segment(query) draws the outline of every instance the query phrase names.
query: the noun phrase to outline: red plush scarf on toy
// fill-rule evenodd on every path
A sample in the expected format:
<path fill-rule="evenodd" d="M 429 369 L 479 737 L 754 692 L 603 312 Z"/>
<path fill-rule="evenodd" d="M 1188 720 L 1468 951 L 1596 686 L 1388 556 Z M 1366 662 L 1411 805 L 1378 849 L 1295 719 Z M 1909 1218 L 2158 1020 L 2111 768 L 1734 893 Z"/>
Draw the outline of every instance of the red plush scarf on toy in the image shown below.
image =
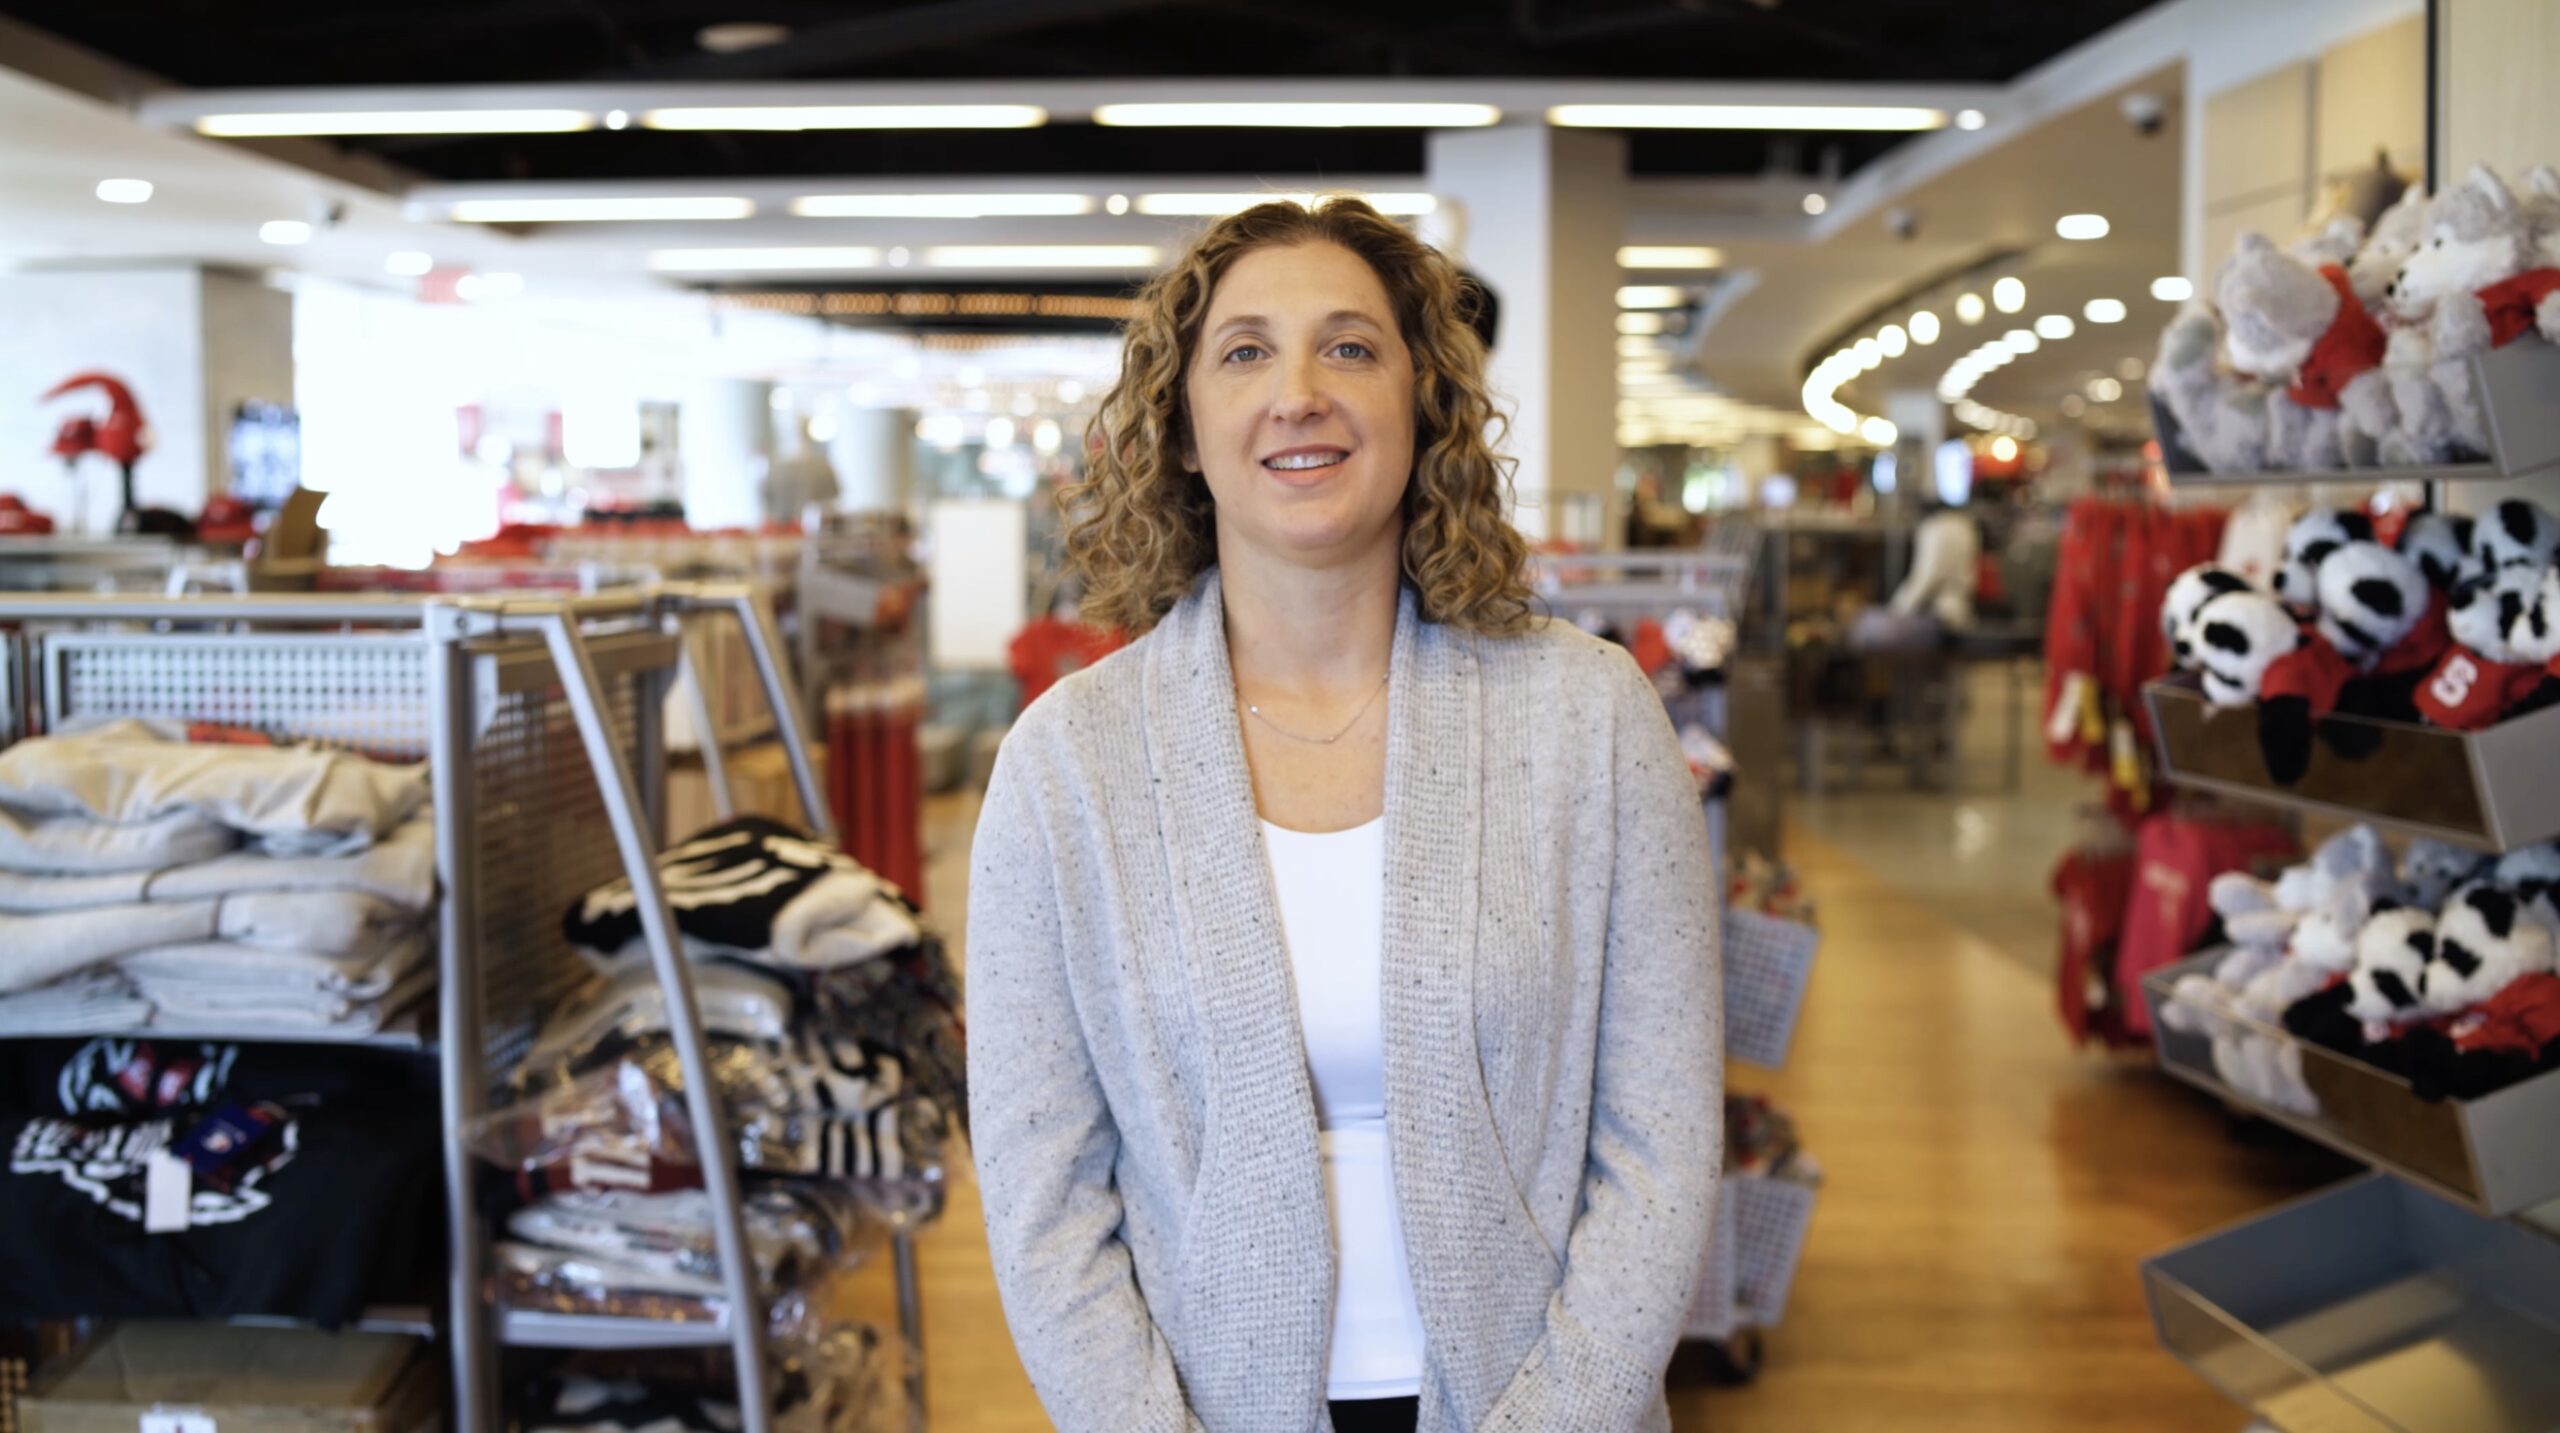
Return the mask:
<path fill-rule="evenodd" d="M 2462 645 L 2451 646 L 2413 698 L 2421 713 L 2433 724 L 2450 730 L 2471 731 L 2497 724 L 2503 714 L 2538 689 L 2547 676 L 2543 666 L 2531 663 L 2513 664 L 2493 661 Z"/>
<path fill-rule="evenodd" d="M 2535 326 L 2537 307 L 2543 298 L 2560 288 L 2560 268 L 2542 268 L 2529 271 L 2476 291 L 2486 310 L 2494 346 L 2502 347 Z"/>
<path fill-rule="evenodd" d="M 2306 699 L 2314 719 L 2333 712 L 2346 684 L 2360 675 L 2405 675 L 2434 668 L 2452 642 L 2442 595 L 2432 593 L 2426 615 L 2400 642 L 2381 654 L 2370 669 L 2359 668 L 2326 641 L 2307 631 L 2301 647 L 2272 663 L 2261 682 L 2261 698 L 2296 696 Z"/>
<path fill-rule="evenodd" d="M 2303 407 L 2338 409 L 2344 387 L 2356 377 L 2383 364 L 2388 337 L 2355 295 L 2343 267 L 2324 264 L 2318 271 L 2339 296 L 2339 308 L 2328 329 L 2314 345 L 2286 396 Z M 2532 304 L 2526 303 L 2526 318 L 2530 323 Z"/>

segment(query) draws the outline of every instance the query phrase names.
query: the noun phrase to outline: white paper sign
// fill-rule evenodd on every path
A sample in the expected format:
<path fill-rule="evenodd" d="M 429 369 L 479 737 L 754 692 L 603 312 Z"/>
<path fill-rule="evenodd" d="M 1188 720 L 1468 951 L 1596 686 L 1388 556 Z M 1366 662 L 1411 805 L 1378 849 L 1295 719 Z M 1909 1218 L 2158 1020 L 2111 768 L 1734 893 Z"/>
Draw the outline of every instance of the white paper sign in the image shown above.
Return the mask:
<path fill-rule="evenodd" d="M 182 1232 L 189 1228 L 192 1190 L 192 1169 L 184 1160 L 162 1149 L 147 1156 L 145 1178 L 144 1227 L 148 1233 Z"/>
<path fill-rule="evenodd" d="M 217 1433 L 216 1420 L 197 1411 L 186 1409 L 154 1409 L 142 1414 L 139 1420 L 139 1433 Z"/>

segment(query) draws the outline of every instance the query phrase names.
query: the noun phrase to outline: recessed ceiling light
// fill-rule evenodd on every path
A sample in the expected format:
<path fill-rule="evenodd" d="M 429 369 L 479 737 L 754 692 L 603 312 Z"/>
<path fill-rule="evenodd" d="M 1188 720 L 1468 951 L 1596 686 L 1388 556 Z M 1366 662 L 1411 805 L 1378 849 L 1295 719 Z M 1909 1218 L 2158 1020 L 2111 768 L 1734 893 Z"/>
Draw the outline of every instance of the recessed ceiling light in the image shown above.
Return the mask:
<path fill-rule="evenodd" d="M 1959 295 L 1954 306 L 1956 314 L 1960 321 L 1968 325 L 1979 324 L 1985 316 L 1985 302 L 1979 294 L 1968 292 Z"/>
<path fill-rule="evenodd" d="M 2012 438 L 2004 434 L 1994 438 L 1990 446 L 1991 455 L 1996 460 L 2004 463 L 2014 460 L 2018 454 L 2018 443 Z"/>
<path fill-rule="evenodd" d="M 262 241 L 273 245 L 292 246 L 306 244 L 312 236 L 312 229 L 309 223 L 299 220 L 270 220 L 261 225 L 259 235 Z"/>
<path fill-rule="evenodd" d="M 2018 313 L 2024 308 L 2026 301 L 2026 290 L 2022 281 L 2014 276 L 2000 278 L 1992 288 L 1992 303 L 2001 313 Z"/>
<path fill-rule="evenodd" d="M 2146 363 L 2141 358 L 2129 356 L 2119 362 L 2116 372 L 2119 378 L 2126 382 L 2135 382 L 2143 379 L 2147 371 Z"/>
<path fill-rule="evenodd" d="M 885 254 L 888 265 L 893 268 L 903 268 L 908 266 L 912 259 L 911 251 L 905 246 L 894 246 Z"/>
<path fill-rule="evenodd" d="M 2062 413 L 2067 417 L 2077 418 L 2086 413 L 2088 403 L 2080 394 L 2068 394 L 2063 397 L 2059 406 Z"/>
<path fill-rule="evenodd" d="M 744 220 L 754 215 L 754 201 L 741 197 L 684 196 L 614 196 L 459 200 L 450 205 L 446 216 L 459 223 L 550 223 Z"/>
<path fill-rule="evenodd" d="M 1617 304 L 1622 309 L 1667 309 L 1681 307 L 1685 302 L 1685 290 L 1675 286 L 1648 286 L 1622 286 L 1616 293 Z"/>
<path fill-rule="evenodd" d="M 1898 427 L 1889 420 L 1875 415 L 1862 420 L 1858 426 L 1859 435 L 1867 442 L 1878 447 L 1889 447 L 1898 439 Z"/>
<path fill-rule="evenodd" d="M 1722 251 L 1710 246 L 1624 246 L 1617 251 L 1617 260 L 1620 268 L 1643 269 L 1707 270 L 1720 267 L 1723 262 Z"/>
<path fill-rule="evenodd" d="M 1300 127 L 1323 128 L 1362 127 L 1452 128 L 1491 126 L 1500 120 L 1500 110 L 1487 104 L 1427 103 L 1232 102 L 1228 103 L 1139 103 L 1100 106 L 1092 114 L 1094 124 L 1119 127 Z"/>
<path fill-rule="evenodd" d="M 938 246 L 925 249 L 923 258 L 928 267 L 948 269 L 1034 269 L 1053 268 L 1152 269 L 1161 258 L 1156 247 L 1140 245 L 985 245 L 981 246 Z"/>
<path fill-rule="evenodd" d="M 2080 241 L 2103 239 L 2110 231 L 2109 221 L 2102 215 L 2091 213 L 2065 215 L 2057 220 L 2055 227 L 2057 235 L 2065 240 Z"/>
<path fill-rule="evenodd" d="M 2037 318 L 2033 329 L 2041 339 L 2058 341 L 2070 338 L 2077 330 L 2073 320 L 2066 315 L 2050 314 Z"/>
<path fill-rule="evenodd" d="M 2150 285 L 2150 293 L 2154 299 L 2166 302 L 2184 302 L 2193 296 L 2193 286 L 2190 280 L 2182 276 L 2171 275 L 2155 278 Z"/>
<path fill-rule="evenodd" d="M 582 131 L 594 127 L 597 117 L 583 110 L 556 109 L 492 110 L 455 109 L 416 111 L 327 111 L 217 114 L 200 117 L 192 122 L 196 132 L 212 137 L 273 137 L 420 134 L 559 133 Z"/>
<path fill-rule="evenodd" d="M 1152 216 L 1183 216 L 1224 217 L 1273 201 L 1291 202 L 1310 209 L 1329 195 L 1312 192 L 1169 192 L 1138 195 L 1136 203 L 1137 212 Z M 1382 193 L 1355 195 L 1383 214 L 1394 216 L 1412 216 L 1434 212 L 1438 205 L 1437 197 L 1426 193 Z"/>
<path fill-rule="evenodd" d="M 1088 215 L 1096 210 L 1097 202 L 1091 195 L 1067 193 L 985 193 L 977 194 L 867 194 L 807 195 L 791 199 L 788 211 L 802 217 L 833 218 L 923 218 L 1048 217 Z"/>
<path fill-rule="evenodd" d="M 431 272 L 434 266 L 432 256 L 422 251 L 400 251 L 387 256 L 385 263 L 386 272 L 395 276 L 416 277 L 423 276 Z"/>
<path fill-rule="evenodd" d="M 1908 331 L 1912 340 L 1922 345 L 1929 345 L 1937 341 L 1941 331 L 1940 321 L 1933 312 L 1925 310 L 1913 313 L 1908 323 Z"/>
<path fill-rule="evenodd" d="M 788 39 L 792 32 L 789 27 L 780 24 L 761 22 L 731 22 L 706 26 L 696 33 L 696 42 L 705 51 L 722 54 L 737 53 L 772 46 Z"/>
<path fill-rule="evenodd" d="M 837 246 L 666 249 L 654 251 L 647 257 L 647 267 L 657 272 L 696 272 L 740 270 L 813 272 L 878 267 L 881 256 L 877 248 Z"/>
<path fill-rule="evenodd" d="M 630 123 L 630 116 L 627 110 L 613 109 L 607 112 L 603 119 L 604 127 L 612 131 L 626 130 Z"/>
<path fill-rule="evenodd" d="M 1617 354 L 1623 358 L 1642 358 L 1659 356 L 1659 350 L 1652 340 L 1643 336 L 1627 335 L 1617 339 Z"/>
<path fill-rule="evenodd" d="M 1659 312 L 1636 311 L 1619 313 L 1616 322 L 1617 331 L 1623 335 L 1657 335 L 1663 332 L 1666 318 Z"/>
<path fill-rule="evenodd" d="M 1874 338 L 1861 338 L 1851 347 L 1861 369 L 1871 371 L 1880 365 L 1884 356 L 1881 347 Z"/>
<path fill-rule="evenodd" d="M 111 178 L 100 181 L 95 188 L 95 197 L 104 202 L 129 205 L 147 203 L 153 195 L 154 187 L 151 181 L 135 178 Z"/>
<path fill-rule="evenodd" d="M 1113 194 L 1108 197 L 1105 204 L 1106 211 L 1113 216 L 1127 215 L 1131 207 L 1130 199 L 1125 194 Z"/>
<path fill-rule="evenodd" d="M 1970 131 L 1981 130 L 1988 120 L 1983 111 L 1973 108 L 1966 108 L 1956 112 L 1955 123 L 1959 129 Z"/>
<path fill-rule="evenodd" d="M 1908 350 L 1908 334 L 1900 325 L 1888 323 L 1876 334 L 1876 341 L 1885 358 L 1898 358 Z"/>
<path fill-rule="evenodd" d="M 2111 324 L 2123 321 L 2127 316 L 2127 306 L 2120 300 L 2109 298 L 2100 298 L 2088 301 L 2084 306 L 2084 317 L 2090 322 L 2096 324 Z"/>
<path fill-rule="evenodd" d="M 1828 206 L 1826 197 L 1822 194 L 1809 192 L 1802 198 L 1802 208 L 1807 215 L 1818 216 L 1824 213 Z"/>
<path fill-rule="evenodd" d="M 1693 129 L 1911 131 L 1939 128 L 1947 122 L 1945 111 L 1925 107 L 1720 104 L 1690 105 L 1576 104 L 1555 106 L 1548 111 L 1548 123 L 1562 127 L 1617 129 Z"/>
<path fill-rule="evenodd" d="M 2020 329 L 2010 331 L 2002 336 L 2002 344 L 2012 354 L 2022 356 L 2036 352 L 2042 344 L 2037 335 L 2029 330 Z"/>
<path fill-rule="evenodd" d="M 2102 376 L 2088 382 L 2085 390 L 2090 400 L 2103 403 L 2121 399 L 2123 391 L 2121 383 L 2113 377 Z"/>
<path fill-rule="evenodd" d="M 1039 127 L 1047 122 L 1046 110 L 1028 105 L 984 104 L 974 105 L 696 106 L 649 110 L 640 117 L 642 125 L 657 130 L 774 131 L 893 129 L 1002 129 Z"/>

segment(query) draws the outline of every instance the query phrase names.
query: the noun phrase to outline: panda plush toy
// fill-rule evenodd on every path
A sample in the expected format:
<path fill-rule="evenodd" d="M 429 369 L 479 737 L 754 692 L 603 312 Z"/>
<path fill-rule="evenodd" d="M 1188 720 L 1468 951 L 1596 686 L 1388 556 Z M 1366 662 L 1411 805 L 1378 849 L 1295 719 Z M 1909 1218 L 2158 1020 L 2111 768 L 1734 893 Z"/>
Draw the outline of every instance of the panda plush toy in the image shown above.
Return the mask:
<path fill-rule="evenodd" d="M 2430 588 L 2415 561 L 2370 540 L 2348 540 L 2322 556 L 2317 569 L 2318 610 L 2311 639 L 2268 668 L 2261 683 L 2258 742 L 2269 776 L 2283 786 L 2295 785 L 2307 771 L 2315 732 L 2340 755 L 2358 760 L 2374 751 L 2382 733 L 2367 726 L 2322 723 L 2331 712 L 2393 720 L 2417 720 L 2414 691 L 2448 645 L 2444 602 Z"/>
<path fill-rule="evenodd" d="M 2302 628 L 2277 600 L 2253 589 L 2216 595 L 2199 607 L 2189 624 L 2191 654 L 2207 700 L 2215 706 L 2229 708 L 2247 707 L 2257 701 L 2268 670 L 2301 647 Z"/>
<path fill-rule="evenodd" d="M 2317 572 L 2327 559 L 2347 543 L 2357 541 L 2369 542 L 2375 537 L 2371 519 L 2363 513 L 2349 510 L 2315 508 L 2297 518 L 2287 532 L 2283 558 L 2274 578 L 2274 595 L 2303 620 L 2310 620 L 2318 608 Z"/>
<path fill-rule="evenodd" d="M 2433 957 L 2422 973 L 2420 994 L 2429 1008 L 2439 1014 L 2456 1014 L 2484 1004 L 2521 977 L 2554 970 L 2554 938 L 2548 927 L 2526 915 L 2525 903 L 2515 890 L 2489 882 L 2473 882 L 2456 891 L 2437 920 Z"/>
<path fill-rule="evenodd" d="M 2473 518 L 2428 510 L 2414 513 L 2404 527 L 2397 546 L 2400 552 L 2416 563 L 2432 588 L 2450 595 L 2470 567 L 2474 527 Z"/>
<path fill-rule="evenodd" d="M 2560 520 L 2536 503 L 2522 499 L 2505 499 L 2474 521 L 2469 552 L 2470 575 L 2492 577 L 2508 568 L 2521 567 L 2540 570 L 2560 561 Z"/>
<path fill-rule="evenodd" d="M 2560 703 L 2560 679 L 2510 640 L 2538 599 L 2547 569 L 2513 566 L 2464 582 L 2449 603 L 2448 626 L 2453 642 L 2415 692 L 2416 705 L 2426 721 L 2451 730 L 2478 730 L 2518 715 Z"/>
<path fill-rule="evenodd" d="M 2179 574 L 2168 586 L 2161 608 L 2161 630 L 2176 669 L 2193 670 L 2198 666 L 2192 647 L 2194 619 L 2203 606 L 2213 598 L 2226 593 L 2250 591 L 2249 583 L 2237 574 L 2212 563 L 2200 563 Z"/>
<path fill-rule="evenodd" d="M 2388 1038 L 2396 1028 L 2432 1014 L 2420 994 L 2424 974 L 2435 953 L 2437 917 L 2432 911 L 2416 907 L 2387 904 L 2378 907 L 2357 934 L 2346 1013 L 2363 1024 L 2363 1038 L 2369 1042 Z"/>

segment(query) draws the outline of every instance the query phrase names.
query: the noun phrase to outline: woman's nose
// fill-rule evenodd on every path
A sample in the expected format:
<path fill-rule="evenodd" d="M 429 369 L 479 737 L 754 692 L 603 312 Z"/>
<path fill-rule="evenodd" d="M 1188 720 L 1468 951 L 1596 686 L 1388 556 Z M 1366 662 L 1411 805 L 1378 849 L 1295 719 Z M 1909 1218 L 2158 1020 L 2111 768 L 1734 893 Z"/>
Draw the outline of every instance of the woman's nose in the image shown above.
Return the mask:
<path fill-rule="evenodd" d="M 1295 422 L 1322 415 L 1327 409 L 1329 401 L 1323 391 L 1322 375 L 1312 359 L 1299 359 L 1275 365 L 1274 416 L 1282 421 Z"/>

